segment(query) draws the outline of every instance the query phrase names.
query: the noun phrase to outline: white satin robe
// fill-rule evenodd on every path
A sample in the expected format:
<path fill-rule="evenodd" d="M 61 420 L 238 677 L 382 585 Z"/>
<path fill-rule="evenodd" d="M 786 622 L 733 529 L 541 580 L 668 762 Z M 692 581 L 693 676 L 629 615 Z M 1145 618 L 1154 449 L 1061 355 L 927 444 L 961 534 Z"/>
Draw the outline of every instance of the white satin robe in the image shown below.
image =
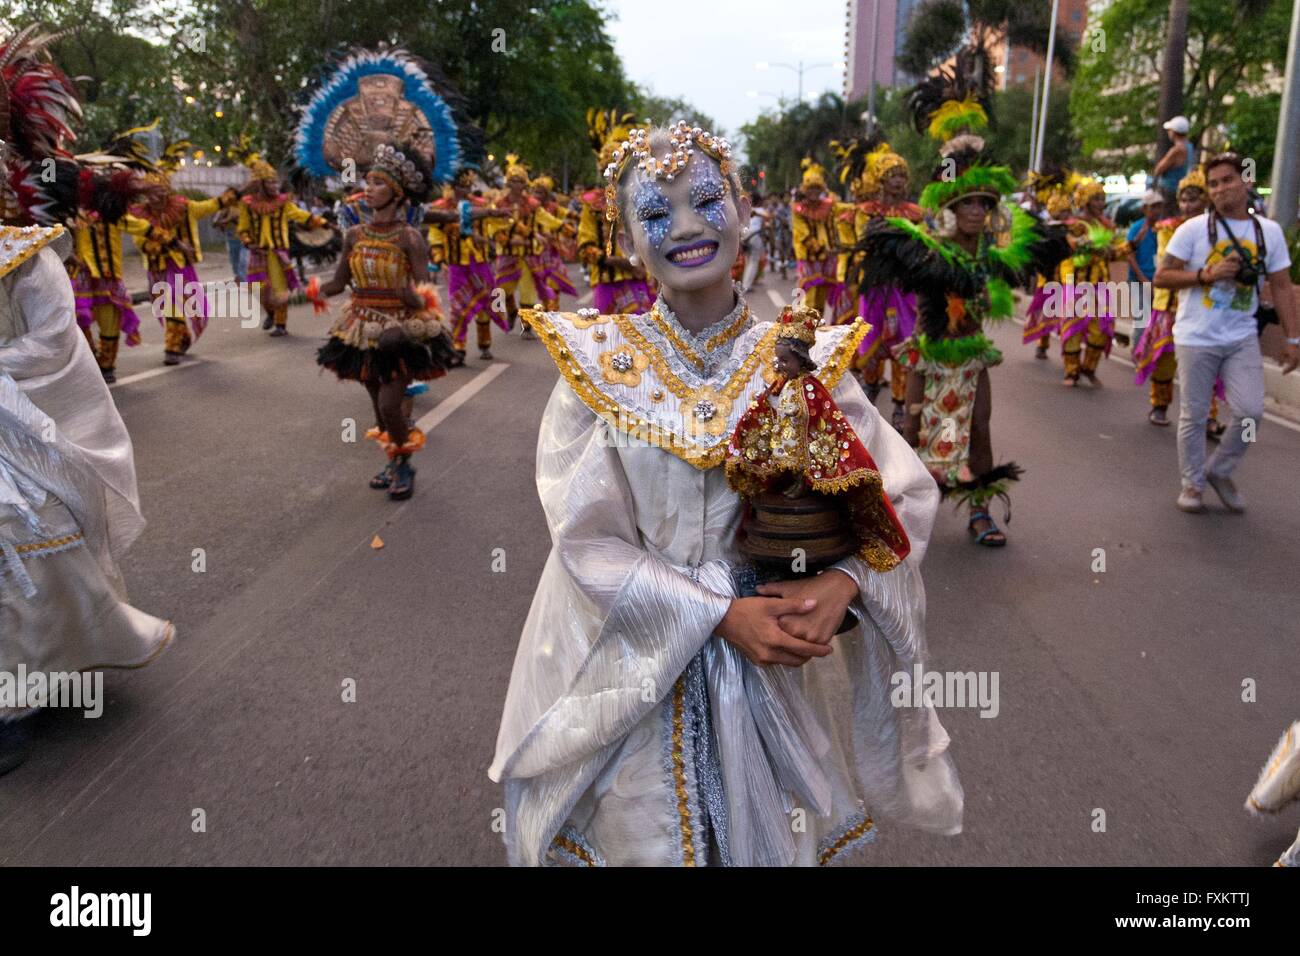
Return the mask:
<path fill-rule="evenodd" d="M 134 667 L 148 662 L 173 639 L 172 625 L 130 606 L 116 562 L 143 529 L 130 439 L 75 318 L 73 291 L 59 255 L 50 244 L 59 238 L 57 228 L 22 233 L 4 230 L 0 243 L 0 671 L 15 675 L 20 664 L 29 672 L 70 672 L 108 667 Z M 0 707 L 0 719 L 19 717 L 27 710 Z"/>
<path fill-rule="evenodd" d="M 920 569 L 938 502 L 936 485 L 909 446 L 869 403 L 853 375 L 842 374 L 831 393 L 880 468 L 885 489 L 911 540 L 911 555 L 893 571 L 879 574 L 854 557 L 838 564 L 859 584 L 858 628 L 833 639 L 834 654 L 796 669 L 755 666 L 714 632 L 735 593 L 730 567 L 742 560 L 735 544 L 742 506 L 719 466 L 702 470 L 661 447 L 632 447 L 561 378 L 542 417 L 537 454 L 537 485 L 553 541 L 518 647 L 490 776 L 506 784 L 506 845 L 512 864 L 661 865 L 783 865 L 845 862 L 875 837 L 875 816 L 947 834 L 960 832 L 963 795 L 947 751 L 948 738 L 931 707 L 896 709 L 890 703 L 890 676 L 923 660 L 925 599 Z M 626 343 L 610 322 L 601 341 L 557 312 L 529 317 L 559 365 L 570 360 L 593 373 L 585 378 L 634 414 L 648 416 L 647 388 L 664 397 L 653 368 L 635 389 L 599 382 L 598 354 Z M 770 324 L 755 325 L 708 359 L 714 385 L 761 341 Z M 812 357 L 825 364 L 838 345 L 841 375 L 854 345 L 843 327 L 821 330 Z M 728 415 L 724 443 L 750 399 L 766 387 L 760 369 Z M 674 326 L 698 351 L 726 319 L 695 337 Z"/>

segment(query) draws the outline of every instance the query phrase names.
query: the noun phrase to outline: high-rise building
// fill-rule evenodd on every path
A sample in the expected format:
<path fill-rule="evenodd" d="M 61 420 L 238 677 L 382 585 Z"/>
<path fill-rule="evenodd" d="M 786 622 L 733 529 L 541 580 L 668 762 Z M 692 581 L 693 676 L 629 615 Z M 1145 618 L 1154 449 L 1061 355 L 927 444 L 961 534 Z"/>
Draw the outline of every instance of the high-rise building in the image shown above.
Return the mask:
<path fill-rule="evenodd" d="M 1004 40 L 995 44 L 991 50 L 995 67 L 1006 67 L 1000 73 L 999 86 L 1004 89 L 1011 86 L 1032 86 L 1045 61 L 1043 54 L 1020 47 L 1011 46 Z M 1099 9 L 1104 9 L 1107 0 L 1060 0 L 1057 15 L 1058 37 L 1069 36 L 1077 48 L 1084 40 L 1090 15 L 1099 16 Z M 1059 66 L 1055 77 L 1060 78 Z"/>
<path fill-rule="evenodd" d="M 869 91 L 873 70 L 873 40 L 874 44 L 874 79 L 877 86 L 888 87 L 908 84 L 913 80 L 897 66 L 897 58 L 905 35 L 905 27 L 920 0 L 846 0 L 846 27 L 844 59 L 846 63 L 844 95 L 847 100 L 865 97 Z"/>

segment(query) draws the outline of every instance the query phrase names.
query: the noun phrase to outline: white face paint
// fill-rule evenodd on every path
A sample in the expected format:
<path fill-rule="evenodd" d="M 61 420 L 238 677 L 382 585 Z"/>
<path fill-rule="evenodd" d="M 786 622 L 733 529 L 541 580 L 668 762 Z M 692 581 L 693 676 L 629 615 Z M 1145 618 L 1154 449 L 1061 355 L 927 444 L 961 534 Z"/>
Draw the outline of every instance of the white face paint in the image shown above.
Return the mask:
<path fill-rule="evenodd" d="M 624 176 L 622 187 L 623 230 L 638 258 L 666 290 L 697 291 L 718 283 L 731 283 L 731 270 L 740 250 L 740 225 L 748 216 L 748 201 L 742 199 L 738 207 L 733 188 L 728 188 L 716 161 L 697 149 L 684 170 L 669 181 L 665 178 L 656 178 L 635 167 Z"/>

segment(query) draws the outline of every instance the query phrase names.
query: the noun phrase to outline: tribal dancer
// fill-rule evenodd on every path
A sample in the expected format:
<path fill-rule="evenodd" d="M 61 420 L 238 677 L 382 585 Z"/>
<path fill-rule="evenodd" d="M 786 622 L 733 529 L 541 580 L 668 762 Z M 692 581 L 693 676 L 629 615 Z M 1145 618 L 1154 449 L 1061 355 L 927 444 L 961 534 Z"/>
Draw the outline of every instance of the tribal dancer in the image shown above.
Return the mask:
<path fill-rule="evenodd" d="M 543 254 L 547 246 L 546 234 L 559 232 L 564 220 L 548 213 L 538 200 L 528 193 L 529 179 L 527 168 L 520 163 L 517 156 L 511 154 L 506 156 L 505 189 L 493 203 L 495 214 L 488 227 L 497 249 L 497 256 L 493 265 L 495 284 L 503 293 L 509 329 L 514 327 L 520 306 L 532 307 L 541 302 L 558 301 L 558 291 L 548 284 Z M 524 327 L 523 337 L 532 338 L 531 329 Z"/>
<path fill-rule="evenodd" d="M 839 286 L 836 281 L 837 249 L 833 215 L 837 199 L 827 191 L 824 169 L 810 158 L 802 160 L 802 175 L 799 194 L 792 206 L 791 220 L 798 287 L 804 294 L 804 304 L 821 314 L 829 303 L 833 316 L 838 297 Z"/>
<path fill-rule="evenodd" d="M 495 280 L 490 255 L 490 241 L 484 230 L 484 216 L 492 215 L 486 200 L 472 194 L 475 172 L 472 167 L 464 167 L 455 174 L 449 194 L 430 204 L 430 212 L 451 212 L 457 216 L 453 223 L 432 222 L 428 232 L 432 261 L 439 267 L 445 265 L 448 272 L 448 291 L 454 349 L 458 352 L 456 365 L 463 364 L 468 329 L 471 322 L 475 323 L 477 344 L 482 360 L 491 360 L 491 321 L 495 321 L 505 331 L 510 330 L 506 318 L 491 309 L 491 298 Z"/>
<path fill-rule="evenodd" d="M 1154 425 L 1169 426 L 1167 410 L 1171 402 L 1177 367 L 1173 338 L 1173 326 L 1177 311 L 1179 291 L 1155 287 L 1152 299 L 1152 313 L 1148 324 L 1134 348 L 1133 355 L 1136 367 L 1135 384 L 1140 386 L 1149 380 L 1151 410 L 1147 418 Z M 1156 256 L 1157 264 L 1163 259 L 1169 241 L 1177 227 L 1187 220 L 1204 212 L 1208 201 L 1204 172 L 1198 167 L 1180 181 L 1177 188 L 1178 216 L 1162 220 L 1156 224 L 1158 246 Z M 1210 438 L 1218 438 L 1226 428 L 1217 418 L 1217 400 L 1224 397 L 1222 380 L 1217 380 L 1206 429 Z"/>
<path fill-rule="evenodd" d="M 1042 174 L 1031 173 L 1028 187 L 1033 193 L 1037 204 L 1045 211 L 1048 223 L 1060 223 L 1069 219 L 1072 210 L 1071 193 L 1082 177 L 1061 167 Z M 1046 315 L 1046 305 L 1053 283 L 1060 283 L 1059 268 L 1050 275 L 1037 274 L 1035 288 L 1027 313 L 1022 338 L 1022 344 L 1036 343 L 1035 359 L 1047 361 L 1052 332 L 1059 332 L 1059 317 Z"/>
<path fill-rule="evenodd" d="M 149 223 L 129 213 L 130 204 L 138 200 L 147 186 L 138 171 L 148 164 L 147 155 L 138 145 L 119 154 L 110 149 L 107 154 L 93 155 L 79 168 L 77 190 L 78 212 L 72 224 L 73 254 L 68 267 L 75 295 L 78 321 L 94 353 L 105 382 L 116 382 L 115 369 L 119 346 L 124 338 L 128 348 L 140 344 L 140 321 L 123 280 L 122 235 L 127 232 L 139 244 L 149 232 Z M 122 133 L 114 145 L 121 145 L 121 140 L 147 128 Z M 97 345 L 93 330 L 98 329 Z"/>
<path fill-rule="evenodd" d="M 243 159 L 252 175 L 245 194 L 240 199 L 236 232 L 249 251 L 247 280 L 260 286 L 260 300 L 264 313 L 262 328 L 269 329 L 272 337 L 285 336 L 289 301 L 292 292 L 301 287 L 289 253 L 289 225 L 292 221 L 314 229 L 327 225 L 326 220 L 298 206 L 281 188 L 279 175 L 274 167 L 259 156 L 252 154 Z"/>
<path fill-rule="evenodd" d="M 595 188 L 581 195 L 582 204 L 578 232 L 578 256 L 588 267 L 593 307 L 602 314 L 614 313 L 637 314 L 650 310 L 654 299 L 647 281 L 645 269 L 633 253 L 628 253 L 610 224 L 616 212 L 604 189 Z M 626 139 L 635 118 L 630 114 L 619 115 L 616 111 L 604 112 L 589 108 L 587 113 L 589 140 L 597 155 L 598 170 L 603 174 L 617 145 Z"/>
<path fill-rule="evenodd" d="M 371 212 L 370 222 L 349 228 L 335 275 L 327 283 L 309 282 L 307 293 L 317 311 L 325 308 L 325 298 L 353 288 L 350 305 L 331 328 L 329 340 L 318 351 L 317 362 L 344 380 L 358 381 L 368 389 L 377 424 L 367 435 L 382 444 L 390 463 L 370 481 L 370 488 L 387 491 L 393 500 L 405 500 L 413 495 L 415 470 L 409 464 L 410 455 L 424 446 L 425 437 L 411 422 L 403 401 L 410 383 L 443 376 L 457 355 L 442 327 L 435 289 L 427 283 L 428 246 L 418 229 L 408 224 L 405 205 L 421 205 L 462 166 L 457 130 L 449 108 L 428 83 L 422 69 L 400 51 L 380 53 L 356 51 L 344 59 L 308 103 L 294 138 L 297 163 L 309 174 L 324 176 L 338 173 L 333 164 L 349 160 L 366 171 L 365 201 Z M 401 116 L 403 122 L 377 127 L 373 114 L 353 112 L 349 106 L 373 84 L 397 101 L 384 113 L 389 121 Z M 374 140 L 386 130 L 411 130 L 414 141 L 397 143 Z"/>
<path fill-rule="evenodd" d="M 889 379 L 892 404 L 891 423 L 901 431 L 904 427 L 907 371 L 893 356 L 894 349 L 913 335 L 916 319 L 915 295 L 895 287 L 873 288 L 860 296 L 851 295 L 847 287 L 842 300 L 855 303 L 854 312 L 867 322 L 870 329 L 861 346 L 855 364 L 870 400 L 874 403 L 881 389 L 882 373 L 886 362 L 890 364 Z M 852 244 L 864 237 L 871 223 L 884 217 L 901 217 L 916 225 L 923 223 L 924 211 L 907 199 L 910 171 L 904 158 L 891 150 L 887 143 L 877 143 L 867 151 L 865 143 L 843 151 L 842 180 L 861 181 L 860 190 L 869 197 L 856 207 Z M 842 253 L 847 269 L 849 255 Z"/>
<path fill-rule="evenodd" d="M 1069 251 L 1063 236 L 1047 234 L 1029 214 L 1003 200 L 1018 185 L 1007 168 L 980 163 L 984 140 L 968 131 L 985 126 L 987 91 L 979 77 L 991 76 L 984 50 L 972 46 L 959 51 L 954 72 L 943 71 L 921 82 L 908 97 L 918 126 L 944 142 L 933 180 L 922 192 L 920 205 L 938 221 L 934 234 L 900 216 L 874 221 L 860 247 L 859 275 L 863 291 L 894 285 L 918 295 L 917 334 L 894 353 L 910 367 L 905 434 L 944 493 L 969 506 L 969 530 L 977 545 L 1003 547 L 1007 539 L 991 517 L 987 506 L 996 497 L 1008 502 L 1009 485 L 1021 475 L 1014 462 L 994 467 L 991 437 L 991 384 L 988 370 L 1001 363 L 1002 355 L 983 331 L 983 323 L 1010 319 L 1014 310 L 1012 287 L 1023 283 L 1034 269 L 1049 269 Z"/>
<path fill-rule="evenodd" d="M 556 191 L 553 177 L 546 174 L 534 180 L 532 186 L 534 196 L 551 215 L 561 218 L 564 222 L 562 229 L 553 238 L 553 250 L 561 263 L 572 263 L 577 261 L 577 233 L 579 221 L 580 204 L 570 197 Z"/>
<path fill-rule="evenodd" d="M 62 261 L 69 248 L 63 227 L 50 224 L 76 215 L 79 171 L 61 143 L 72 140 L 71 122 L 80 115 L 72 85 L 42 51 L 53 38 L 32 25 L 0 44 L 0 205 L 5 223 L 0 226 L 0 674 L 36 676 L 142 666 L 153 660 L 174 638 L 172 625 L 130 606 L 117 562 L 143 529 L 130 437 L 78 328 L 74 298 Z M 0 775 L 15 769 L 29 750 L 29 718 L 45 700 L 29 698 L 15 706 L 0 706 Z M 54 178 L 40 175 L 53 168 Z"/>
<path fill-rule="evenodd" d="M 536 481 L 553 544 L 520 640 L 490 775 L 506 787 L 504 836 L 512 864 L 639 865 L 822 865 L 843 863 L 870 849 L 880 817 L 950 835 L 961 830 L 962 796 L 938 719 L 929 707 L 891 707 L 888 675 L 923 665 L 923 588 L 919 570 L 938 497 L 933 483 L 900 436 L 881 419 L 847 370 L 864 329 L 854 325 L 815 329 L 810 354 L 824 386 L 863 445 L 876 490 L 875 529 L 895 544 L 845 559 L 819 575 L 762 586 L 762 596 L 739 597 L 741 502 L 721 467 L 741 415 L 775 382 L 776 323 L 754 323 L 730 275 L 749 213 L 726 141 L 683 124 L 666 131 L 633 130 L 607 163 L 612 224 L 660 283 L 661 296 L 648 314 L 524 312 L 562 373 L 541 421 Z M 852 631 L 836 638 L 848 605 L 865 609 Z M 790 806 L 806 808 L 806 828 L 789 826 Z M 838 444 L 816 441 L 818 453 L 839 462 Z"/>
<path fill-rule="evenodd" d="M 168 145 L 153 169 L 145 174 L 145 180 L 151 187 L 141 202 L 131 211 L 150 225 L 147 234 L 137 242 L 146 262 L 154 313 L 164 328 L 165 365 L 176 365 L 202 333 L 208 322 L 206 295 L 194 267 L 203 258 L 198 225 L 200 220 L 238 202 L 238 192 L 231 187 L 218 196 L 203 200 L 192 200 L 170 189 L 170 176 L 177 168 L 190 143 L 182 141 Z M 192 337 L 186 325 L 187 317 L 193 330 Z"/>
<path fill-rule="evenodd" d="M 1095 387 L 1101 386 L 1096 373 L 1101 356 L 1109 355 L 1115 332 L 1115 319 L 1109 288 L 1110 262 L 1127 258 L 1128 245 L 1124 236 L 1104 214 L 1105 198 L 1104 188 L 1098 181 L 1085 178 L 1074 188 L 1072 200 L 1078 215 L 1066 223 L 1075 254 L 1061 263 L 1059 272 L 1065 296 L 1059 324 L 1065 370 L 1063 385 L 1076 387 L 1081 374 Z"/>
<path fill-rule="evenodd" d="M 567 205 L 563 205 L 557 200 L 554 190 L 554 180 L 549 175 L 541 175 L 531 182 L 532 196 L 539 204 L 539 211 L 544 212 L 561 224 L 557 228 L 537 233 L 542 244 L 541 263 L 542 283 L 538 287 L 542 308 L 548 312 L 558 309 L 561 294 L 577 297 L 578 293 L 569 278 L 565 264 L 564 251 L 566 243 L 572 245 L 576 254 L 576 223 L 568 213 Z"/>

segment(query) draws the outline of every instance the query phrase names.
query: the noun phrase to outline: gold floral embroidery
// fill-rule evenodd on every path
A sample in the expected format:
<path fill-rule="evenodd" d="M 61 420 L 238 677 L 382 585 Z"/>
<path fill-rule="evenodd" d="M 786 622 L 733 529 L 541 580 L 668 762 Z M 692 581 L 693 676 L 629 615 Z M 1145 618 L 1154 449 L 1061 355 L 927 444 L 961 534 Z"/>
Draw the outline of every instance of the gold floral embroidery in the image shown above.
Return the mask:
<path fill-rule="evenodd" d="M 648 357 L 636 351 L 628 345 L 622 345 L 617 348 L 600 354 L 598 359 L 602 372 L 602 379 L 611 384 L 618 384 L 633 388 L 640 384 L 641 374 L 649 367 L 650 361 Z"/>
<path fill-rule="evenodd" d="M 577 329 L 584 330 L 596 325 L 608 323 L 611 319 L 610 315 L 601 314 L 593 310 L 580 310 L 575 313 L 562 313 Z"/>
<path fill-rule="evenodd" d="M 606 341 L 608 337 L 606 332 L 602 329 L 596 329 L 593 333 L 593 339 L 598 342 L 602 342 Z"/>
<path fill-rule="evenodd" d="M 674 374 L 664 358 L 636 327 L 629 316 L 614 316 L 614 321 L 626 339 L 642 352 L 649 355 L 651 363 L 659 379 L 682 401 L 688 401 L 696 390 L 689 386 Z M 760 340 L 721 390 L 722 394 L 734 400 L 743 391 L 750 381 L 759 362 L 772 356 L 778 328 L 774 325 Z"/>
<path fill-rule="evenodd" d="M 725 434 L 728 430 L 728 422 L 732 402 L 732 398 L 706 385 L 695 390 L 683 403 L 683 415 L 687 432 L 692 435 L 704 434 L 718 436 Z"/>

